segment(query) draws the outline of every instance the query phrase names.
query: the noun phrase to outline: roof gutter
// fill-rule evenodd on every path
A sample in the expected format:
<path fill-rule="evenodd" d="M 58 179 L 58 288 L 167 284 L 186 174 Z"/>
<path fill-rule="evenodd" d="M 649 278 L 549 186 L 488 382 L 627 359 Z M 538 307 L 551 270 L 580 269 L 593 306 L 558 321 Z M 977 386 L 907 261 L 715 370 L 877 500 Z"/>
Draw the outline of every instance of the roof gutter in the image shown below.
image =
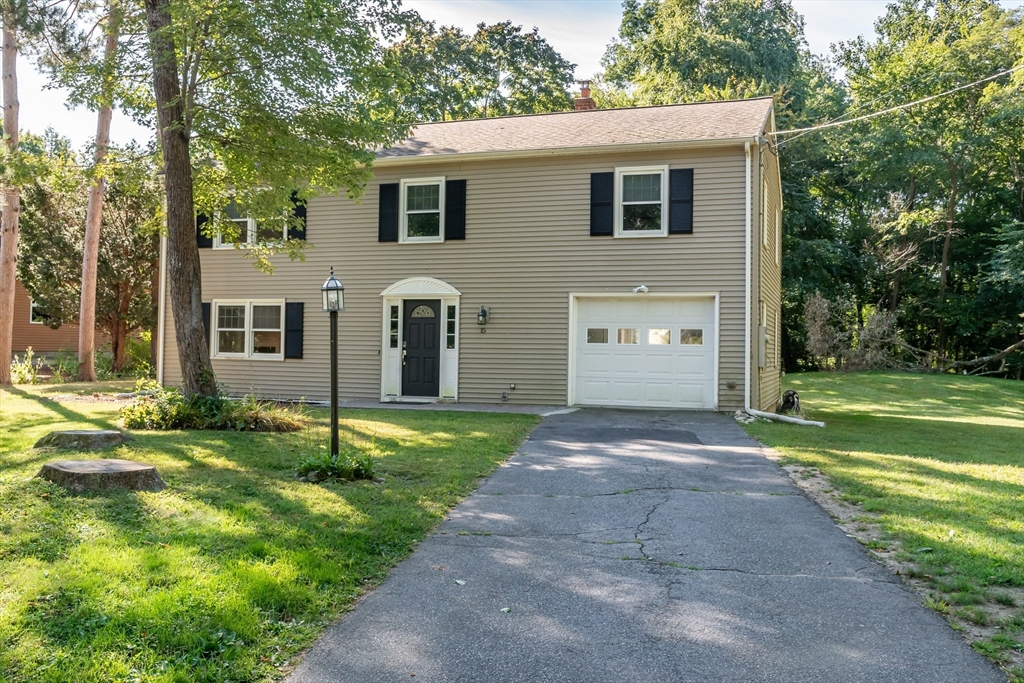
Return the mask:
<path fill-rule="evenodd" d="M 530 158 L 593 154 L 612 152 L 650 152 L 734 146 L 741 144 L 749 144 L 750 136 L 705 140 L 693 140 L 656 143 L 638 143 L 560 147 L 537 149 L 492 151 L 465 153 L 443 153 L 376 158 L 371 166 L 390 166 L 429 163 L 437 163 L 520 158 Z"/>
<path fill-rule="evenodd" d="M 752 200 L 751 165 L 751 143 L 749 139 L 744 143 L 745 157 L 745 307 L 744 344 L 745 351 L 744 368 L 744 410 L 749 411 L 751 407 L 751 356 L 752 352 L 751 343 L 751 304 L 752 288 L 751 277 L 752 227 L 751 204 Z"/>

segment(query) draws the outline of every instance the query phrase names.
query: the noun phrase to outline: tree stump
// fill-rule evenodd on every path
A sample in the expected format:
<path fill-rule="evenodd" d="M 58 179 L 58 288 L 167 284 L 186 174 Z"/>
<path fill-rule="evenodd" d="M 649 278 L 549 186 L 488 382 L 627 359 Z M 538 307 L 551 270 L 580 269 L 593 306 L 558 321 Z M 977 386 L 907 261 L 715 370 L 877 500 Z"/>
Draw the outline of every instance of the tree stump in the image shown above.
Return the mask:
<path fill-rule="evenodd" d="M 46 479 L 74 492 L 119 488 L 124 489 L 158 491 L 167 487 L 154 466 L 126 460 L 114 459 L 101 459 L 99 460 L 68 460 L 51 462 L 44 465 L 36 476 Z"/>
<path fill-rule="evenodd" d="M 111 448 L 131 441 L 131 437 L 117 430 L 67 430 L 51 432 L 37 441 L 33 448 L 53 447 L 58 448 L 66 448 L 78 450 L 97 450 Z"/>

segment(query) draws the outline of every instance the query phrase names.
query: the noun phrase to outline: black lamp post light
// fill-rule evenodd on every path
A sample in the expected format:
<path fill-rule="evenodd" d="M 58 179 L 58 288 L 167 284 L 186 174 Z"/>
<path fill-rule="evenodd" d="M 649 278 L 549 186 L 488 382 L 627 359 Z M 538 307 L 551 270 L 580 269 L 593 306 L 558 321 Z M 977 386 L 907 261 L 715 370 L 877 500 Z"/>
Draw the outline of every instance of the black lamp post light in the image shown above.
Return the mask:
<path fill-rule="evenodd" d="M 330 276 L 321 288 L 322 296 L 322 310 L 330 313 L 330 370 L 331 376 L 330 387 L 331 395 L 330 399 L 331 411 L 331 455 L 336 456 L 339 452 L 338 417 L 338 365 L 337 342 L 337 312 L 344 310 L 344 286 L 334 275 L 333 265 L 330 271 Z"/>

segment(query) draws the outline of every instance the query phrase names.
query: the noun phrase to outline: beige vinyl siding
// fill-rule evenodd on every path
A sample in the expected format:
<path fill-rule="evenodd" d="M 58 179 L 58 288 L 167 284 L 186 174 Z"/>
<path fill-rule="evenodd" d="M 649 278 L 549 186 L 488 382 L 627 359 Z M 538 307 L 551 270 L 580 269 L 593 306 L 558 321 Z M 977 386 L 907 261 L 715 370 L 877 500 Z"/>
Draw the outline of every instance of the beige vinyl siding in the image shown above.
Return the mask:
<path fill-rule="evenodd" d="M 759 156 L 760 180 L 758 184 L 767 195 L 767 203 L 759 198 L 756 224 L 758 228 L 755 247 L 757 295 L 754 301 L 763 300 L 766 305 L 767 319 L 766 323 L 769 336 L 766 352 L 766 366 L 757 370 L 757 406 L 761 409 L 772 409 L 781 393 L 781 264 L 776 262 L 777 240 L 781 240 L 781 194 L 778 158 L 766 145 L 761 145 Z M 762 239 L 760 229 L 766 225 L 768 232 L 767 246 Z"/>
<path fill-rule="evenodd" d="M 305 302 L 304 359 L 279 361 L 213 359 L 217 379 L 236 394 L 251 391 L 273 397 L 324 399 L 328 398 L 328 315 L 320 311 L 319 289 L 331 265 L 345 286 L 346 309 L 339 318 L 341 397 L 379 399 L 384 307 L 379 293 L 394 283 L 410 277 L 434 277 L 460 290 L 459 402 L 498 402 L 505 391 L 511 403 L 560 404 L 568 399 L 569 293 L 626 292 L 643 283 L 653 292 L 720 293 L 720 409 L 743 407 L 744 218 L 744 149 L 740 145 L 684 152 L 550 157 L 497 161 L 415 164 L 381 167 L 359 203 L 344 197 L 320 197 L 309 202 L 307 235 L 310 244 L 304 264 L 276 256 L 274 275 L 259 274 L 239 251 L 201 249 L 203 301 L 269 299 Z M 627 166 L 668 163 L 671 168 L 694 168 L 694 234 L 654 238 L 619 239 L 589 235 L 590 174 Z M 467 180 L 466 240 L 441 243 L 377 243 L 378 185 L 402 179 L 441 176 Z M 165 383 L 180 382 L 172 319 L 167 315 Z M 483 333 L 476 323 L 476 312 L 483 303 L 492 316 Z"/>

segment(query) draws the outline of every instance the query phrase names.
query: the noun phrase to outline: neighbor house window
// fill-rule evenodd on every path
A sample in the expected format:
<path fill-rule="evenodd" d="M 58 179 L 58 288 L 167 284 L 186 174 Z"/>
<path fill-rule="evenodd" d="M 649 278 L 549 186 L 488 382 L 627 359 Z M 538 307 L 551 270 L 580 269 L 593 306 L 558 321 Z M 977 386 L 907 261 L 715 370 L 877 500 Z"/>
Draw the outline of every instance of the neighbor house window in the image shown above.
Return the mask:
<path fill-rule="evenodd" d="M 620 237 L 658 236 L 667 235 L 666 202 L 668 191 L 668 169 L 664 166 L 616 169 L 616 193 L 617 201 L 615 221 L 615 236 Z"/>
<path fill-rule="evenodd" d="M 263 243 L 281 242 L 287 240 L 287 225 L 283 223 L 280 227 L 267 227 L 244 215 L 232 201 L 224 210 L 224 218 L 234 226 L 234 234 L 230 240 L 218 232 L 214 239 L 214 248 L 231 248 Z"/>
<path fill-rule="evenodd" d="M 50 316 L 40 307 L 34 301 L 30 301 L 30 323 L 35 324 L 49 324 L 50 320 Z"/>
<path fill-rule="evenodd" d="M 430 178 L 426 179 L 403 180 L 401 184 L 401 242 L 438 242 L 443 241 L 444 178 Z"/>
<path fill-rule="evenodd" d="M 280 302 L 216 302 L 215 307 L 214 356 L 226 358 L 255 358 L 277 360 L 283 359 L 283 322 L 284 304 Z"/>

